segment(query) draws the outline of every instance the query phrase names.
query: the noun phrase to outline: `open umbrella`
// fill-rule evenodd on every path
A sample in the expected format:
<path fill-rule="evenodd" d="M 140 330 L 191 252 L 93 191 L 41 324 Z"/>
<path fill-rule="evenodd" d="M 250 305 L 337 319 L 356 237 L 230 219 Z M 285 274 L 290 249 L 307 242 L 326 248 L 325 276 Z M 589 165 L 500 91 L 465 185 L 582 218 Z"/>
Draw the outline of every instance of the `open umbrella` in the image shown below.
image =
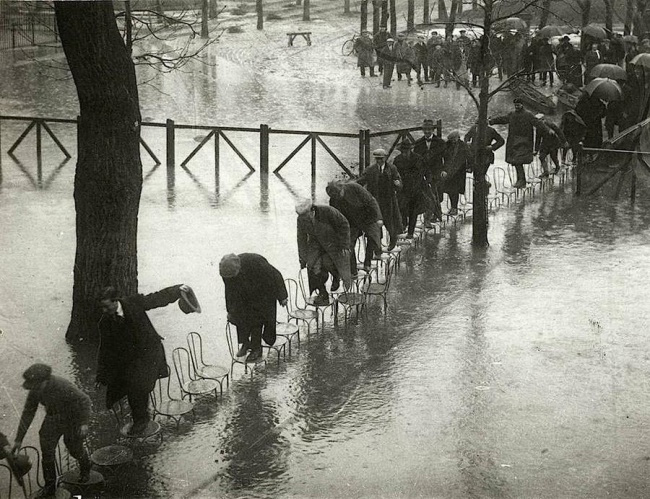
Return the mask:
<path fill-rule="evenodd" d="M 514 30 L 521 31 L 525 31 L 528 29 L 528 25 L 520 18 L 514 17 L 510 17 L 499 23 L 498 24 L 499 29 L 503 31 Z"/>
<path fill-rule="evenodd" d="M 627 74 L 625 70 L 619 66 L 614 64 L 598 64 L 592 68 L 589 74 L 592 78 L 607 78 L 619 81 L 627 81 Z"/>
<path fill-rule="evenodd" d="M 631 64 L 632 64 L 643 67 L 650 68 L 650 53 L 641 53 L 636 56 L 631 60 Z"/>
<path fill-rule="evenodd" d="M 609 102 L 623 99 L 623 93 L 619 84 L 614 80 L 606 78 L 594 78 L 589 84 L 584 87 L 584 91 L 589 95 L 600 99 L 604 101 Z"/>
<path fill-rule="evenodd" d="M 603 39 L 607 38 L 607 33 L 604 28 L 591 24 L 582 29 L 582 35 L 587 35 L 599 39 Z"/>
<path fill-rule="evenodd" d="M 638 37 L 634 35 L 626 35 L 622 37 L 622 41 L 628 43 L 638 43 Z"/>
<path fill-rule="evenodd" d="M 555 36 L 561 36 L 568 33 L 573 32 L 570 28 L 554 25 L 545 26 L 536 32 L 535 36 L 542 38 L 551 38 Z"/>

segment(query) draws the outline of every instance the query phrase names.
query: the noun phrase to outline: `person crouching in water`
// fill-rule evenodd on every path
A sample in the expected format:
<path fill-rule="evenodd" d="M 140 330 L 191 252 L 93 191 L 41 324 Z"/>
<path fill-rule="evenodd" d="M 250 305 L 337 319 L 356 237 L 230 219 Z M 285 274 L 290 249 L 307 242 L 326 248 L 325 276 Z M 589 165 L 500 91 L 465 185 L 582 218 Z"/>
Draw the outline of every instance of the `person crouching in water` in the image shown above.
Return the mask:
<path fill-rule="evenodd" d="M 535 151 L 538 155 L 543 171 L 539 178 L 544 178 L 549 176 L 548 161 L 549 157 L 555 166 L 553 174 L 557 174 L 561 168 L 559 158 L 559 149 L 568 146 L 567 141 L 562 131 L 556 124 L 545 118 L 545 115 L 540 113 L 534 116 L 539 120 L 545 124 L 548 129 L 553 130 L 553 134 L 548 133 L 543 130 L 538 128 L 536 134 Z"/>
<path fill-rule="evenodd" d="M 304 199 L 296 203 L 297 223 L 297 238 L 300 266 L 307 269 L 310 294 L 317 290 L 318 295 L 314 301 L 314 305 L 323 306 L 329 304 L 329 295 L 326 288 L 326 283 L 331 273 L 332 278 L 331 291 L 338 291 L 342 279 L 346 289 L 350 287 L 351 281 L 350 256 L 350 229 L 348 221 L 340 211 L 330 206 L 324 205 L 313 205 L 310 199 Z"/>

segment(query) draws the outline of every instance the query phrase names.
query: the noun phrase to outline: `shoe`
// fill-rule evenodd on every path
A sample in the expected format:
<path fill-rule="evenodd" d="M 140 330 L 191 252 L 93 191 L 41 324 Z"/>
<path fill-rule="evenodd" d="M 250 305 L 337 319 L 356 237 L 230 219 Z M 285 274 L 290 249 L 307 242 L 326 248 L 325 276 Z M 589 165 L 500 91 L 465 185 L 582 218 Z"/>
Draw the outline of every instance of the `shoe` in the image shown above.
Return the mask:
<path fill-rule="evenodd" d="M 428 221 L 424 223 L 424 228 L 426 229 L 430 229 L 434 227 L 434 225 L 430 222 Z"/>
<path fill-rule="evenodd" d="M 330 304 L 329 296 L 326 294 L 320 294 L 313 300 L 313 304 L 316 306 L 326 306 Z"/>
<path fill-rule="evenodd" d="M 373 73 L 372 74 L 371 72 L 370 77 L 378 77 L 378 75 Z"/>
<path fill-rule="evenodd" d="M 448 215 L 453 216 L 459 215 L 458 214 L 458 209 L 454 208 L 453 208 L 449 211 Z"/>
<path fill-rule="evenodd" d="M 245 343 L 244 342 L 236 354 L 236 357 L 243 357 L 247 354 L 249 349 L 249 345 Z"/>
<path fill-rule="evenodd" d="M 363 270 L 366 274 L 369 274 L 371 270 L 371 266 L 369 265 L 364 265 Z"/>
<path fill-rule="evenodd" d="M 552 174 L 555 175 L 559 174 L 561 172 L 561 168 L 559 167 L 558 167 L 553 170 Z"/>
<path fill-rule="evenodd" d="M 527 187 L 526 186 L 526 181 L 522 181 L 517 181 L 513 186 L 513 187 L 518 189 Z"/>
<path fill-rule="evenodd" d="M 384 85 L 383 88 L 386 89 L 390 89 L 391 87 L 391 85 Z"/>
<path fill-rule="evenodd" d="M 413 239 L 414 237 L 415 236 L 411 233 L 410 233 L 406 235 L 405 238 L 406 239 Z"/>
<path fill-rule="evenodd" d="M 330 290 L 333 292 L 338 290 L 340 286 L 340 281 L 337 277 L 336 279 L 333 279 L 332 282 Z"/>
<path fill-rule="evenodd" d="M 543 173 L 539 175 L 539 178 L 545 178 L 549 177 L 549 173 L 548 171 L 544 171 Z"/>
<path fill-rule="evenodd" d="M 390 251 L 394 249 L 396 245 L 396 241 L 394 241 L 390 243 L 387 248 L 387 251 Z"/>
<path fill-rule="evenodd" d="M 131 436 L 135 436 L 140 435 L 145 432 L 146 429 L 148 424 L 148 421 L 144 420 L 146 421 L 139 421 L 136 423 L 134 423 L 127 433 Z"/>
<path fill-rule="evenodd" d="M 262 349 L 260 346 L 259 348 L 253 349 L 250 353 L 246 359 L 246 363 L 253 362 L 254 362 L 258 360 L 262 357 Z"/>
<path fill-rule="evenodd" d="M 35 499 L 44 499 L 55 498 L 56 492 L 56 487 L 53 485 L 49 486 L 45 486 L 36 493 L 36 495 L 32 496 L 31 497 Z"/>
<path fill-rule="evenodd" d="M 410 86 L 412 85 L 411 81 L 408 81 L 407 86 L 411 87 Z"/>

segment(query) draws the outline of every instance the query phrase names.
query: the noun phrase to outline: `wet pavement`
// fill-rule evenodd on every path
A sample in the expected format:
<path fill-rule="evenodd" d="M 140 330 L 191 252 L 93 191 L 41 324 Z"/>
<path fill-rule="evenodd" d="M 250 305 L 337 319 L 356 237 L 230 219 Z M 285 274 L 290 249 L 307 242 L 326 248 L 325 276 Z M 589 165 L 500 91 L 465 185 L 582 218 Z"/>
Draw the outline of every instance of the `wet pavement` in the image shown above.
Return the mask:
<path fill-rule="evenodd" d="M 107 496 L 119 497 L 327 497 L 553 498 L 647 497 L 650 493 L 647 380 L 649 368 L 647 277 L 650 264 L 648 187 L 642 183 L 635 208 L 610 194 L 576 200 L 570 182 L 530 201 L 502 208 L 490 217 L 490 249 L 472 250 L 469 223 L 432 237 L 404 259 L 390 292 L 387 312 L 374 302 L 363 319 L 334 327 L 329 317 L 324 330 L 308 336 L 278 368 L 273 362 L 251 379 L 235 367 L 235 381 L 218 402 L 200 401 L 195 421 L 166 427 L 164 444 L 140 455 Z M 208 361 L 229 365 L 225 336 L 223 286 L 218 274 L 218 261 L 225 252 L 260 251 L 289 278 L 298 275 L 293 196 L 310 194 L 308 149 L 285 167 L 282 178 L 270 175 L 268 192 L 235 156 L 224 158 L 217 183 L 208 148 L 184 169 L 177 165 L 174 186 L 170 189 L 164 165 L 156 168 L 143 156 L 145 179 L 140 215 L 139 278 L 142 293 L 181 281 L 194 287 L 205 313 L 185 316 L 174 306 L 149 313 L 170 354 L 190 330 L 203 334 Z M 41 183 L 33 157 L 33 137 L 16 152 L 21 165 L 2 154 L 0 245 L 3 249 L 0 283 L 1 430 L 13 434 L 25 395 L 20 386 L 20 372 L 35 360 L 51 363 L 57 372 L 76 380 L 95 400 L 90 444 L 94 448 L 114 442 L 117 432 L 94 387 L 94 345 L 68 346 L 63 339 L 69 313 L 74 252 L 73 160 L 57 168 L 62 157 L 46 140 Z M 398 86 L 387 92 L 357 77 L 352 64 L 340 68 L 340 84 L 332 76 L 323 83 L 296 75 L 260 74 L 245 62 L 252 58 L 244 46 L 237 55 L 213 53 L 217 66 L 191 66 L 191 74 L 157 76 L 159 91 L 146 84 L 141 90 L 142 115 L 149 120 L 258 126 L 354 131 L 416 125 L 424 117 L 441 117 L 446 131 L 472 123 L 471 101 L 460 91 Z M 11 64 L 0 78 L 2 113 L 73 118 L 77 106 L 71 82 L 46 79 L 39 64 Z M 325 203 L 324 182 L 341 172 L 320 155 L 315 199 Z M 278 164 L 300 138 L 272 141 L 272 164 Z M 179 158 L 196 146 L 200 131 L 179 132 Z M 2 122 L 2 151 L 25 127 Z M 233 132 L 233 140 L 256 159 L 255 139 Z M 156 130 L 146 129 L 143 135 L 164 158 L 164 142 Z M 351 163 L 356 159 L 356 142 L 333 141 Z M 74 130 L 66 125 L 52 126 L 74 151 Z M 36 421 L 24 443 L 37 442 Z M 505 109 L 506 96 L 494 108 Z"/>

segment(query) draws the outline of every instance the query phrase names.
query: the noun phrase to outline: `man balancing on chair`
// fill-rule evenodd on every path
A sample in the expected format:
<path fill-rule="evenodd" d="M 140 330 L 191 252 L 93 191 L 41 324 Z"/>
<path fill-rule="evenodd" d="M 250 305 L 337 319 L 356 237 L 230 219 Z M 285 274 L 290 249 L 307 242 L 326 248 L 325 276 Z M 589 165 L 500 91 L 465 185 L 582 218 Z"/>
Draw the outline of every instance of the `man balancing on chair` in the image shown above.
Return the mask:
<path fill-rule="evenodd" d="M 96 381 L 98 385 L 107 385 L 106 406 L 109 410 L 117 402 L 126 396 L 130 407 L 133 424 L 128 433 L 134 436 L 144 433 L 150 420 L 148 410 L 149 394 L 154 388 L 156 381 L 169 375 L 161 336 L 159 336 L 146 313 L 150 309 L 162 307 L 179 300 L 179 306 L 184 313 L 196 312 L 200 313 L 201 309 L 191 288 L 186 285 L 175 285 L 147 295 L 139 294 L 127 297 L 121 297 L 114 287 L 106 287 L 99 298 L 103 314 L 99 322 L 100 343 Z"/>
<path fill-rule="evenodd" d="M 88 396 L 69 381 L 53 375 L 51 367 L 44 364 L 33 364 L 23 374 L 24 382 L 22 387 L 29 391 L 20 421 L 12 452 L 17 452 L 22 446 L 22 441 L 34 418 L 39 404 L 45 407 L 46 415 L 39 431 L 44 481 L 45 485 L 37 497 L 54 497 L 56 484 L 55 450 L 62 435 L 69 453 L 80 463 L 79 482 L 84 483 L 88 481 L 90 474 L 91 462 L 83 441 L 87 435 L 91 408 L 91 401 Z"/>

